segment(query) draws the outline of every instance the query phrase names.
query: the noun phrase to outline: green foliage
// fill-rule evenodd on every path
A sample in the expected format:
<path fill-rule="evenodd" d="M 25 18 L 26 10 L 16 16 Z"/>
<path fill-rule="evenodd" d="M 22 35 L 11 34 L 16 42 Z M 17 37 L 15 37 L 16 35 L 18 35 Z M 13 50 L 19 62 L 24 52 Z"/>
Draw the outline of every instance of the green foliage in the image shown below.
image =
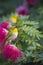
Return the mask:
<path fill-rule="evenodd" d="M 17 26 L 19 31 L 18 42 L 16 43 L 18 47 L 22 49 L 24 53 L 25 57 L 26 55 L 26 60 L 27 58 L 29 63 L 30 61 L 29 60 L 31 59 L 31 61 L 35 58 L 37 59 L 35 60 L 36 62 L 42 60 L 43 60 L 43 47 L 40 42 L 39 42 L 42 37 L 43 39 L 43 36 L 42 31 L 41 33 L 38 29 L 39 27 L 39 23 L 36 21 L 32 21 L 30 20 L 30 16 L 19 16 L 18 21 L 16 25 Z M 32 59 L 30 58 L 34 58 Z M 41 52 L 40 53 L 40 51 L 41 51 Z"/>

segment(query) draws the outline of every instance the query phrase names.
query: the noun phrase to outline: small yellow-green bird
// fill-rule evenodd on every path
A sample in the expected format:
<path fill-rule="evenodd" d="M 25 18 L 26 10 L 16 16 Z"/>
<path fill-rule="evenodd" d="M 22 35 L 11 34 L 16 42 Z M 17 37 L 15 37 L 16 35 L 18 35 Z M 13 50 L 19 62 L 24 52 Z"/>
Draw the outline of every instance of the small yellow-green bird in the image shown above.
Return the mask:
<path fill-rule="evenodd" d="M 17 38 L 18 34 L 18 29 L 17 28 L 13 28 L 15 29 L 11 30 L 12 34 L 11 35 L 8 39 L 9 42 L 10 40 L 10 42 L 15 40 Z"/>

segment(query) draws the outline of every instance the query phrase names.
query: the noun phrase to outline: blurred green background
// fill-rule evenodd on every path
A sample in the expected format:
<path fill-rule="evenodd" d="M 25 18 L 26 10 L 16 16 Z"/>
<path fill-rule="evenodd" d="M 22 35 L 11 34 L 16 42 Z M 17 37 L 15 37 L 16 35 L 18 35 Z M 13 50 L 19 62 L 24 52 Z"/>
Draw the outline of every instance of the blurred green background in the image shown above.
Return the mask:
<path fill-rule="evenodd" d="M 14 9 L 18 6 L 22 4 L 23 0 L 0 0 L 0 15 L 2 15 L 6 13 L 11 13 L 9 12 L 14 11 Z"/>

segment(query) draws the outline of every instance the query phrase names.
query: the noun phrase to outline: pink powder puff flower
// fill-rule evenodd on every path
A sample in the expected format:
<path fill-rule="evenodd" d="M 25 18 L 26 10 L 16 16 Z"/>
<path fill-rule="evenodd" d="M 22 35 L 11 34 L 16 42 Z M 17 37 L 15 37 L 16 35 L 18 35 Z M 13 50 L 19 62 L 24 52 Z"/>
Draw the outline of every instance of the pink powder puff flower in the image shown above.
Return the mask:
<path fill-rule="evenodd" d="M 5 60 L 11 59 L 9 60 L 15 61 L 22 56 L 21 50 L 16 47 L 15 45 L 11 44 L 5 44 L 2 51 L 2 55 Z"/>
<path fill-rule="evenodd" d="M 38 3 L 38 0 L 25 0 L 23 1 L 29 4 L 34 5 Z"/>
<path fill-rule="evenodd" d="M 0 26 L 0 45 L 2 45 L 3 44 L 8 33 L 8 32 L 9 31 L 4 28 Z"/>
<path fill-rule="evenodd" d="M 21 15 L 26 15 L 30 12 L 29 11 L 27 7 L 22 5 L 23 6 L 18 6 L 20 7 L 16 8 L 16 13 L 20 14 Z"/>
<path fill-rule="evenodd" d="M 1 22 L 0 26 L 3 26 L 1 27 L 8 29 L 6 28 L 11 27 L 11 23 L 10 23 L 6 20 L 5 20 Z"/>

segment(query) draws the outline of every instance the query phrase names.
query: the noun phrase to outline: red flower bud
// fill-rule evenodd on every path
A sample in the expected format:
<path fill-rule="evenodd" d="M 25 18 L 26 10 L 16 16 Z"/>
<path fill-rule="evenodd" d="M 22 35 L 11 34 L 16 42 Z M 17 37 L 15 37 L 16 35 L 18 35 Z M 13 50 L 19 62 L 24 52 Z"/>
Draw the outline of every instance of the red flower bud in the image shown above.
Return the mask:
<path fill-rule="evenodd" d="M 38 0 L 25 0 L 23 1 L 29 4 L 34 5 L 38 3 Z"/>
<path fill-rule="evenodd" d="M 8 33 L 8 32 L 9 31 L 4 28 L 0 26 L 0 44 L 1 46 L 4 42 Z"/>
<path fill-rule="evenodd" d="M 16 8 L 16 13 L 20 14 L 21 15 L 27 15 L 29 12 L 28 8 L 24 6 L 18 6 L 20 7 Z"/>
<path fill-rule="evenodd" d="M 3 21 L 2 22 L 0 25 L 1 26 L 4 28 L 6 28 L 6 29 L 12 25 L 6 20 L 5 20 Z"/>
<path fill-rule="evenodd" d="M 22 55 L 21 51 L 14 45 L 12 44 L 5 44 L 2 51 L 2 56 L 3 56 L 5 60 L 12 59 L 10 60 L 14 61 L 21 57 Z"/>

